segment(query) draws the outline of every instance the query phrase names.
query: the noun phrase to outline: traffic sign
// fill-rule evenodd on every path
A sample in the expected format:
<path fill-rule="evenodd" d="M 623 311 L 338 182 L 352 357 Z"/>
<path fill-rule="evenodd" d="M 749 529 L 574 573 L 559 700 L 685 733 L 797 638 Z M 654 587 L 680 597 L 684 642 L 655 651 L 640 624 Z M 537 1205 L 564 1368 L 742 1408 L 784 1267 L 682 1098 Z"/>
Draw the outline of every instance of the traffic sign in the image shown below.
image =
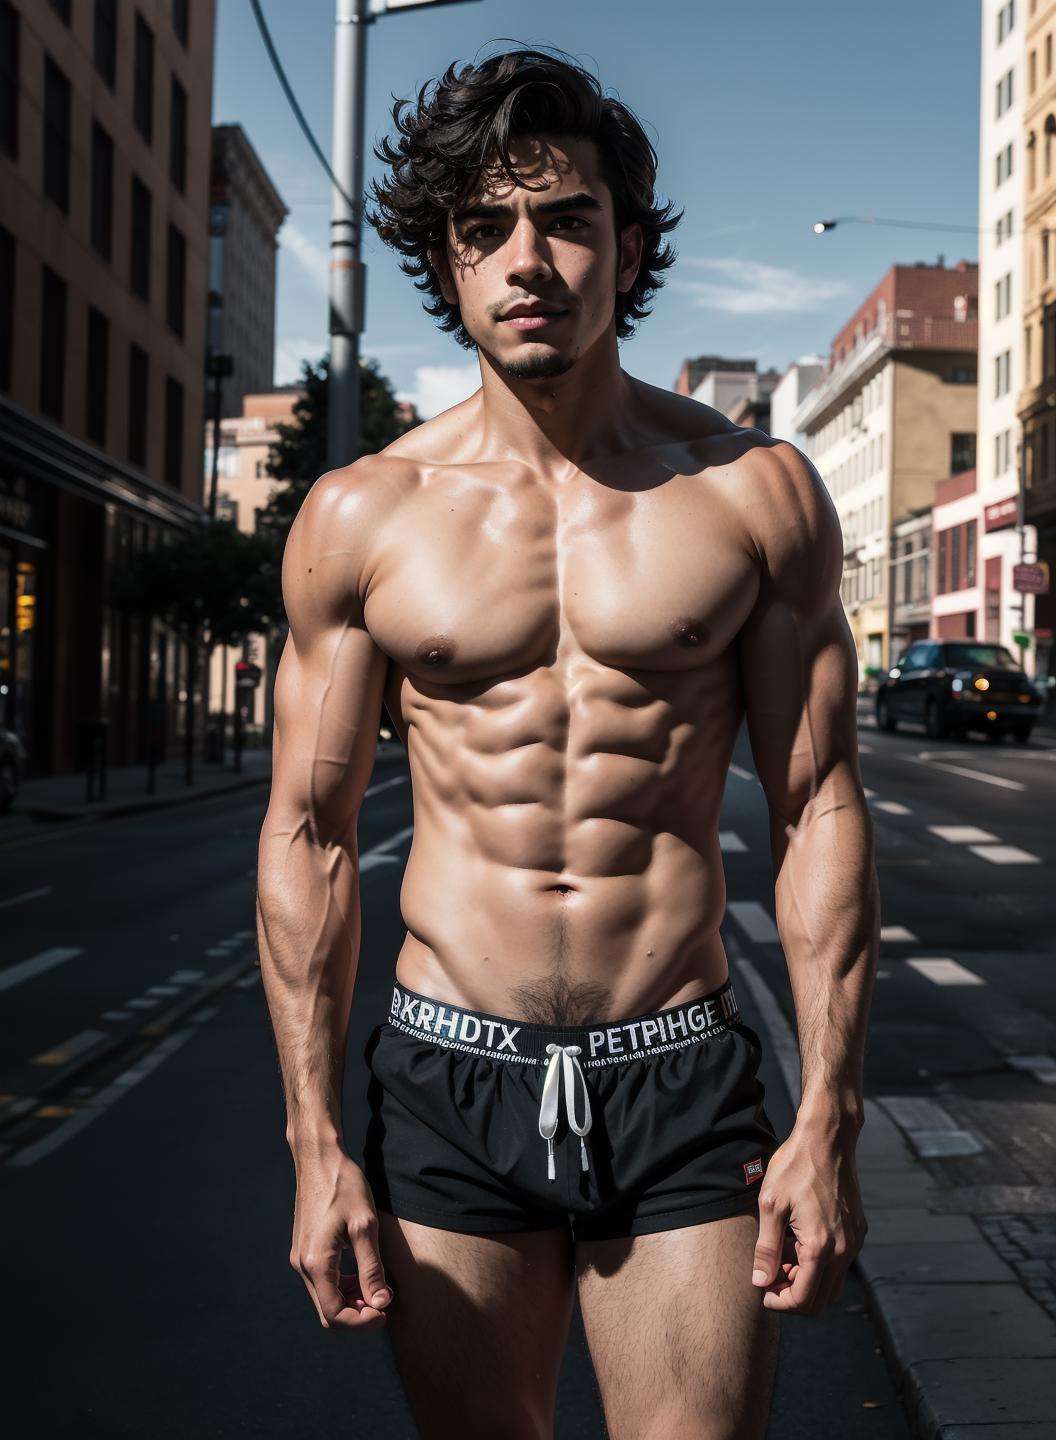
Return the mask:
<path fill-rule="evenodd" d="M 239 661 L 236 665 L 235 670 L 236 686 L 240 688 L 255 688 L 259 685 L 263 673 L 261 667 L 251 662 Z"/>
<path fill-rule="evenodd" d="M 1032 563 L 1018 563 L 1013 568 L 1013 587 L 1016 592 L 1027 594 L 1048 594 L 1050 587 L 1049 567 L 1047 562 L 1040 561 Z"/>

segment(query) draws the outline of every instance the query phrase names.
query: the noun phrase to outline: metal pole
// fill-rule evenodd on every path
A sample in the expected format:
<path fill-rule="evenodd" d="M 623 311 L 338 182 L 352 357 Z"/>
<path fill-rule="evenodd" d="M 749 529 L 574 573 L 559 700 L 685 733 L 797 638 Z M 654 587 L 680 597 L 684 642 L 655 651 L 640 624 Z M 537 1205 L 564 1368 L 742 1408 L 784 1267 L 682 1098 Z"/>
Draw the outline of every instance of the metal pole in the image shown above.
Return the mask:
<path fill-rule="evenodd" d="M 328 395 L 327 465 L 331 469 L 351 463 L 359 454 L 360 424 L 359 337 L 364 327 L 365 268 L 360 260 L 365 103 L 367 26 L 372 22 L 367 0 L 336 0 L 332 167 L 340 186 L 331 186 L 330 291 L 329 327 L 330 341 L 330 365 Z"/>

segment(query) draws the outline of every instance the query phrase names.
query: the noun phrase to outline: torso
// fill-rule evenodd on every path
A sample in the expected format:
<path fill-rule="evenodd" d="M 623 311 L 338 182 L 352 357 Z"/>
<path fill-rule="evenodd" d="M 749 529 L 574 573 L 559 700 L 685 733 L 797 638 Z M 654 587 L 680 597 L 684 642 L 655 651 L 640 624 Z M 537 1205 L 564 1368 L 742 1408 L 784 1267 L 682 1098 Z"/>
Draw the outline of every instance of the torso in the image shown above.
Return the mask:
<path fill-rule="evenodd" d="M 727 769 L 743 712 L 735 640 L 759 593 L 759 564 L 736 497 L 743 457 L 760 436 L 700 422 L 715 413 L 686 401 L 674 438 L 605 460 L 553 485 L 519 462 L 429 461 L 427 426 L 386 451 L 403 461 L 383 526 L 372 543 L 363 605 L 367 629 L 389 660 L 385 704 L 408 749 L 415 831 L 400 897 L 407 934 L 395 967 L 398 981 L 429 996 L 525 1020 L 575 1024 L 644 1013 L 715 989 L 729 973 L 719 931 L 726 903 L 717 824 Z"/>

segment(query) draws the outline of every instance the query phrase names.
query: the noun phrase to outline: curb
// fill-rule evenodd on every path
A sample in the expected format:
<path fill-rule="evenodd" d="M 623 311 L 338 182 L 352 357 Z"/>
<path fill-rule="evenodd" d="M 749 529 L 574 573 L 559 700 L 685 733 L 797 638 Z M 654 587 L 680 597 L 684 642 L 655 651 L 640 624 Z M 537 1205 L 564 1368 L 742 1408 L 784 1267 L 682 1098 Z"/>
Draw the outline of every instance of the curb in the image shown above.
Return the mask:
<path fill-rule="evenodd" d="M 996 1252 L 971 1215 L 931 1212 L 928 1201 L 943 1194 L 923 1162 L 914 1155 L 901 1130 L 875 1100 L 865 1099 L 866 1119 L 857 1146 L 861 1192 L 869 1226 L 868 1238 L 855 1262 L 877 1325 L 887 1362 L 896 1379 L 905 1412 L 917 1440 L 1056 1440 L 1052 1398 L 1056 1391 L 1056 1323 L 1024 1289 L 1017 1275 Z"/>
<path fill-rule="evenodd" d="M 216 785 L 204 790 L 187 787 L 186 791 L 164 796 L 146 795 L 139 798 L 112 802 L 100 802 L 98 808 L 90 808 L 85 804 L 62 806 L 15 802 L 9 813 L 44 820 L 98 821 L 122 817 L 156 809 L 164 809 L 270 782 L 271 770 L 266 773 L 234 778 L 228 783 Z"/>

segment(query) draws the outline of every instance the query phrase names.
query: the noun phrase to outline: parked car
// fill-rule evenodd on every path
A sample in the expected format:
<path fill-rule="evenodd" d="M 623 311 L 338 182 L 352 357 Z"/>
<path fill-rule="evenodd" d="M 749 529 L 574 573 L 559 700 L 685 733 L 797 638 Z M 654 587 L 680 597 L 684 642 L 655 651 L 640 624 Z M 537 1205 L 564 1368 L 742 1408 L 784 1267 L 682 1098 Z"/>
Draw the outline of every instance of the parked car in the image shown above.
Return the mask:
<path fill-rule="evenodd" d="M 0 814 L 6 813 L 14 800 L 25 762 L 25 751 L 19 738 L 15 732 L 0 727 Z"/>
<path fill-rule="evenodd" d="M 1020 664 L 1004 646 L 968 639 L 915 641 L 898 660 L 878 689 L 876 700 L 876 721 L 882 730 L 893 732 L 901 720 L 923 723 L 929 737 L 939 738 L 950 732 L 982 731 L 995 742 L 1008 733 L 1019 743 L 1027 743 L 1043 706 L 1043 693 L 1023 671 Z"/>

